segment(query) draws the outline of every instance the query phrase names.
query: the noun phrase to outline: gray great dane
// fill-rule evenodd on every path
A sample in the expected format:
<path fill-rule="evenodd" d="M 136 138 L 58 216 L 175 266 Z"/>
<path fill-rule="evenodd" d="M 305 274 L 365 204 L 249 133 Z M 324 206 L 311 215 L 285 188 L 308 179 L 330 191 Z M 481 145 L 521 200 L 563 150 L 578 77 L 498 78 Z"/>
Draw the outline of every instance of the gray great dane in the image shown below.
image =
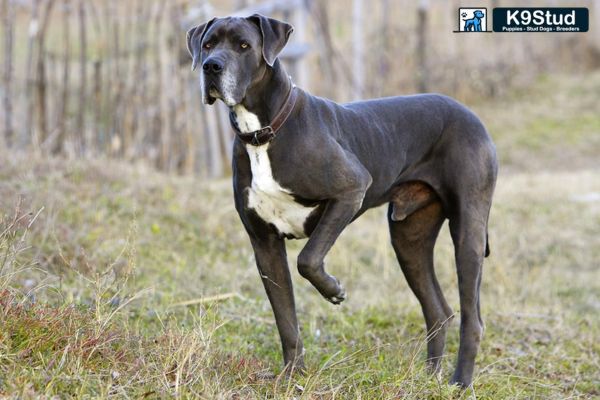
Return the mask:
<path fill-rule="evenodd" d="M 451 382 L 463 386 L 471 385 L 475 359 L 483 332 L 479 295 L 484 257 L 488 255 L 487 225 L 497 173 L 495 146 L 479 119 L 469 109 L 452 99 L 441 95 L 427 94 L 386 98 L 342 104 L 314 96 L 294 86 L 277 57 L 294 29 L 289 24 L 259 15 L 246 17 L 215 18 L 190 30 L 186 37 L 194 68 L 201 66 L 200 77 L 204 104 L 212 104 L 219 98 L 230 108 L 230 120 L 237 133 L 233 153 L 233 184 L 236 209 L 249 236 L 261 277 L 273 310 L 282 345 L 284 362 L 287 371 L 303 369 L 303 344 L 299 334 L 292 284 L 286 256 L 285 238 L 309 238 L 297 259 L 298 271 L 330 302 L 338 304 L 345 299 L 345 291 L 339 280 L 325 271 L 324 259 L 343 229 L 368 209 L 389 203 L 388 218 L 392 244 L 408 284 L 420 302 L 428 331 L 427 362 L 431 371 L 438 372 L 444 348 L 447 326 L 454 313 L 447 303 L 434 273 L 433 257 L 434 245 L 443 222 L 447 218 L 454 246 L 460 298 L 460 342 L 457 365 Z"/>

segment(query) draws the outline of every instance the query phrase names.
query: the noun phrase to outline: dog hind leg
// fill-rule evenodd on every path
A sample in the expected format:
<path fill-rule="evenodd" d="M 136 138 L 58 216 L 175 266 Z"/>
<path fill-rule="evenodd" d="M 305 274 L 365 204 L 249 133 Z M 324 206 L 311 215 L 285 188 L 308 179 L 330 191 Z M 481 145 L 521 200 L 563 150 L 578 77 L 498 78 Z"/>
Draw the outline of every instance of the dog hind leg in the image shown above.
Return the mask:
<path fill-rule="evenodd" d="M 490 207 L 483 205 L 469 204 L 469 208 L 459 211 L 457 215 L 450 217 L 450 230 L 455 248 L 455 255 L 459 289 L 461 317 L 460 330 L 460 341 L 457 365 L 451 383 L 465 387 L 470 385 L 472 381 L 475 360 L 483 334 L 484 327 L 480 311 L 480 296 L 479 292 L 482 276 L 482 266 L 486 247 L 487 213 Z M 474 209 L 479 211 L 474 216 Z M 480 218 L 481 214 L 485 218 Z"/>
<path fill-rule="evenodd" d="M 440 371 L 440 364 L 444 349 L 447 327 L 453 313 L 446 301 L 435 275 L 433 259 L 434 255 L 434 246 L 439 232 L 445 218 L 440 201 L 436 201 L 416 211 L 403 220 L 399 221 L 392 220 L 394 203 L 390 203 L 388 214 L 388 218 L 392 244 L 403 272 L 409 285 L 421 304 L 426 323 L 428 337 L 427 350 L 428 367 L 430 371 L 436 373 Z"/>

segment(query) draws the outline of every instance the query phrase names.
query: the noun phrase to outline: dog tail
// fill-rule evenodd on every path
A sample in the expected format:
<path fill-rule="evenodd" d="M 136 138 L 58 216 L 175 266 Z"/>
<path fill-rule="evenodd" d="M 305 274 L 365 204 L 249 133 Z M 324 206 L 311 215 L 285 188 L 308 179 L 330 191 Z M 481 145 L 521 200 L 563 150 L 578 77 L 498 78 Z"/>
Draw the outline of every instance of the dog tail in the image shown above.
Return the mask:
<path fill-rule="evenodd" d="M 487 258 L 490 254 L 489 237 L 489 235 L 486 231 L 486 240 L 485 257 Z"/>

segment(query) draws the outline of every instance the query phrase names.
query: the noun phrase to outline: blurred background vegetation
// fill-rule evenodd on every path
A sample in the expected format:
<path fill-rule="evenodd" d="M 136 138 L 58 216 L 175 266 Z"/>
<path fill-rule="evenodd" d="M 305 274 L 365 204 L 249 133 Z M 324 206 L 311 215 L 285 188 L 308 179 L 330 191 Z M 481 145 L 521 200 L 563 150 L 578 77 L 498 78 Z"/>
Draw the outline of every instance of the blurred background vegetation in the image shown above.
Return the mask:
<path fill-rule="evenodd" d="M 578 2 L 578 6 L 589 6 L 591 15 L 590 33 L 584 34 L 456 34 L 459 5 L 470 6 L 469 2 L 453 0 L 354 0 L 350 1 L 306 0 L 168 0 L 1 0 L 1 21 L 0 146 L 27 151 L 38 155 L 59 154 L 70 158 L 105 157 L 145 162 L 167 172 L 216 177 L 228 174 L 232 138 L 226 108 L 221 104 L 211 108 L 201 106 L 197 73 L 190 72 L 185 43 L 186 30 L 215 16 L 246 15 L 258 12 L 291 22 L 296 27 L 292 39 L 282 56 L 295 82 L 315 94 L 339 101 L 430 91 L 445 93 L 473 105 L 492 98 L 502 98 L 515 89 L 524 91 L 541 76 L 550 73 L 584 74 L 600 67 L 600 6 L 593 0 Z M 514 5 L 506 0 L 480 1 L 482 7 Z M 547 5 L 548 1 L 529 0 L 526 6 Z"/>

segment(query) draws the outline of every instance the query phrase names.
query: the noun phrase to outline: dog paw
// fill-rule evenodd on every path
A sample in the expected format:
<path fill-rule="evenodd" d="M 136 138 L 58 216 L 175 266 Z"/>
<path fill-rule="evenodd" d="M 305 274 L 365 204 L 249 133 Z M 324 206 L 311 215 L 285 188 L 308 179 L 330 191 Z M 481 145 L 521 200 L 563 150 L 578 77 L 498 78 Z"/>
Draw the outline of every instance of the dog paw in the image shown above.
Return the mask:
<path fill-rule="evenodd" d="M 326 299 L 333 304 L 338 305 L 345 300 L 346 296 L 346 294 L 344 286 L 338 281 L 339 288 L 340 288 L 339 292 L 335 295 L 328 298 Z"/>
<path fill-rule="evenodd" d="M 464 390 L 471 386 L 472 386 L 472 378 L 463 377 L 462 378 L 458 372 L 455 372 L 449 383 L 452 386 L 456 386 Z"/>

